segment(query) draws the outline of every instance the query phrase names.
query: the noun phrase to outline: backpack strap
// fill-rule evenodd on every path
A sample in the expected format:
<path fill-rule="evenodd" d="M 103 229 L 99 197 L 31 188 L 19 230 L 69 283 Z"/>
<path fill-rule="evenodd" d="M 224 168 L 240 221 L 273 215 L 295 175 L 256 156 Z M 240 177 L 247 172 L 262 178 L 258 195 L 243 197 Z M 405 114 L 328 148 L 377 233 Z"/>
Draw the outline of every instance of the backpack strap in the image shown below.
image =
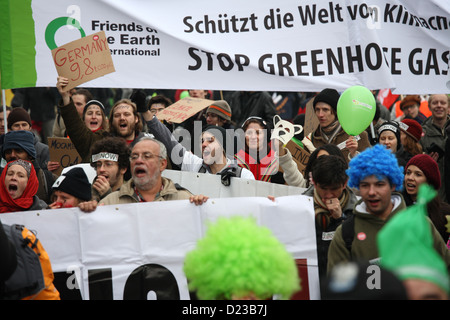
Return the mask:
<path fill-rule="evenodd" d="M 350 256 L 350 260 L 352 260 L 352 244 L 354 237 L 354 216 L 352 213 L 342 224 L 342 236 L 345 243 L 345 245 L 349 252 Z"/>
<path fill-rule="evenodd" d="M 14 245 L 18 262 L 16 269 L 9 279 L 5 281 L 5 286 L 4 299 L 9 300 L 18 300 L 38 293 L 45 288 L 45 283 L 44 276 L 40 260 L 38 255 L 31 247 L 37 245 L 37 237 L 35 242 L 25 238 L 22 233 L 24 226 L 15 224 L 13 225 L 3 225 L 6 234 L 10 242 Z"/>
<path fill-rule="evenodd" d="M 233 176 L 237 177 L 241 177 L 242 171 L 242 167 L 241 167 L 237 165 L 225 169 L 225 170 L 217 174 L 222 174 L 225 172 L 229 172 L 233 174 Z M 207 171 L 205 165 L 202 165 L 198 171 L 200 173 L 206 173 Z"/>

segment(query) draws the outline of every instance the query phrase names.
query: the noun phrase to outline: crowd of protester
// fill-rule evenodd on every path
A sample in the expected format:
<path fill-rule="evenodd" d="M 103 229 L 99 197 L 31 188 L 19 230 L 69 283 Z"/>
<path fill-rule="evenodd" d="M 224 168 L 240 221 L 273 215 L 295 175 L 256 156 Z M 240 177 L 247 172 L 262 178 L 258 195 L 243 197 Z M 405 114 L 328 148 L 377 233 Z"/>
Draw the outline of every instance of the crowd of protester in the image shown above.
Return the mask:
<path fill-rule="evenodd" d="M 100 205 L 186 199 L 198 206 L 208 200 L 208 195 L 193 194 L 184 187 L 162 176 L 163 170 L 168 169 L 220 175 L 223 183 L 228 186 L 231 178 L 249 179 L 304 188 L 303 194 L 313 198 L 314 204 L 318 264 L 323 299 L 344 297 L 332 291 L 333 278 L 341 263 L 355 260 L 374 263 L 380 257 L 377 236 L 398 212 L 419 204 L 419 186 L 429 184 L 437 193 L 426 206 L 427 220 L 431 230 L 432 246 L 425 250 L 434 250 L 447 267 L 445 271 L 433 269 L 436 264 L 425 266 L 443 277 L 444 284 L 432 277 L 424 280 L 420 272 L 398 279 L 398 298 L 448 298 L 449 290 L 450 247 L 447 219 L 450 214 L 450 95 L 440 94 L 399 96 L 393 105 L 384 105 L 377 99 L 375 116 L 371 125 L 356 138 L 346 133 L 338 122 L 337 109 L 340 93 L 332 88 L 310 93 L 256 92 L 198 90 L 105 89 L 81 88 L 64 91 L 68 79 L 58 77 L 56 88 L 27 88 L 14 90 L 14 97 L 4 113 L 1 109 L 1 150 L 0 213 L 32 210 L 78 207 L 85 212 L 93 212 Z M 277 139 L 270 139 L 276 114 L 286 121 L 308 127 L 304 115 L 311 111 L 317 125 L 308 132 L 295 135 L 295 143 L 310 154 L 305 170 L 300 170 L 289 149 Z M 49 158 L 48 137 L 69 137 L 84 163 L 89 163 L 96 171 L 96 178 L 91 182 L 84 170 L 76 167 L 56 175 L 62 164 Z M 178 100 L 182 92 L 193 97 L 211 100 L 209 106 L 180 124 L 159 120 L 157 114 Z M 420 279 L 433 286 L 428 295 L 417 295 L 417 288 L 405 280 Z M 358 299 L 357 289 L 348 289 L 348 297 Z M 346 235 L 346 225 L 351 225 L 352 238 L 348 242 Z M 412 245 L 403 250 L 414 250 Z"/>

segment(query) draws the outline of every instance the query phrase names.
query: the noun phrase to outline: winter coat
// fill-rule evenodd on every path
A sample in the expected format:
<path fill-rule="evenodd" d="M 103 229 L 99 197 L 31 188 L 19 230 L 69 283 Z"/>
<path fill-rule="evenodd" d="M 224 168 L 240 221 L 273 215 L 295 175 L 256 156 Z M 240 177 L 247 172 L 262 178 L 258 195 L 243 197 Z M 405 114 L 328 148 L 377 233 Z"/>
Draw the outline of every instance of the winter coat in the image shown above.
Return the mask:
<path fill-rule="evenodd" d="M 383 220 L 367 212 L 365 204 L 361 198 L 354 207 L 354 238 L 352 243 L 351 254 L 346 247 L 342 232 L 343 223 L 337 228 L 333 239 L 330 245 L 328 253 L 328 259 L 327 272 L 330 273 L 334 266 L 341 262 L 349 262 L 351 259 L 356 260 L 368 261 L 372 263 L 379 263 L 379 254 L 376 239 L 378 233 L 381 229 L 389 220 L 392 216 L 406 208 L 405 202 L 400 193 L 392 192 L 392 200 L 395 206 L 387 219 Z M 430 220 L 430 227 L 432 232 L 434 247 L 443 258 L 448 267 L 450 265 L 450 252 L 447 248 L 440 235 Z"/>
<path fill-rule="evenodd" d="M 316 241 L 318 258 L 319 272 L 320 276 L 325 276 L 326 272 L 328 256 L 328 252 L 330 244 L 334 236 L 337 227 L 341 225 L 347 218 L 353 214 L 354 207 L 358 200 L 355 194 L 351 189 L 347 187 L 346 189 L 349 197 L 347 203 L 343 209 L 342 207 L 342 217 L 338 219 L 330 218 L 330 222 L 324 231 L 322 226 L 316 222 L 315 224 L 316 232 Z M 310 186 L 303 194 L 304 195 L 314 197 L 314 187 Z"/>
<path fill-rule="evenodd" d="M 90 163 L 91 152 L 91 148 L 93 144 L 107 136 L 111 136 L 111 134 L 105 130 L 101 129 L 95 132 L 92 131 L 88 128 L 80 117 L 72 100 L 67 106 L 59 107 L 61 115 L 66 126 L 67 133 L 75 147 L 81 158 L 83 163 Z M 131 148 L 139 139 L 145 135 L 142 131 L 135 138 L 133 142 L 130 145 Z"/>
<path fill-rule="evenodd" d="M 273 121 L 273 117 L 275 116 L 276 112 L 275 106 L 271 97 L 267 92 L 249 92 L 235 91 L 232 95 L 228 101 L 232 111 L 232 121 L 236 123 L 236 128 L 240 128 L 247 118 L 251 116 L 255 116 L 260 117 L 268 123 L 272 125 Z"/>
<path fill-rule="evenodd" d="M 434 125 L 432 121 L 432 117 L 430 117 L 422 124 L 423 130 L 423 134 L 420 143 L 422 146 L 425 153 L 429 154 L 428 150 L 433 142 L 437 145 L 443 150 L 445 151 L 445 147 L 447 136 L 446 129 L 450 127 L 450 115 L 448 115 L 446 123 L 442 129 Z M 447 199 L 446 193 L 445 170 L 444 166 L 445 160 L 445 155 L 438 160 L 439 169 L 441 176 L 441 187 L 439 191 L 439 195 L 443 201 L 449 202 L 450 199 Z"/>
<path fill-rule="evenodd" d="M 99 202 L 106 205 L 121 204 L 138 203 L 139 199 L 136 194 L 134 190 L 134 184 L 132 180 L 123 183 L 119 190 L 111 193 Z M 157 196 L 154 201 L 158 201 L 179 200 L 189 199 L 193 194 L 189 191 L 178 186 L 171 180 L 167 178 L 162 177 L 163 188 Z"/>
<path fill-rule="evenodd" d="M 344 143 L 350 136 L 341 128 L 332 141 L 328 142 L 323 138 L 320 132 L 319 126 L 316 130 L 303 140 L 309 139 L 314 146 L 313 150 L 308 149 L 308 144 L 304 144 L 310 153 L 311 153 L 317 148 L 326 144 L 331 143 L 337 145 Z M 360 152 L 364 151 L 367 148 L 371 146 L 368 138 L 368 134 L 365 130 L 359 135 L 361 139 L 358 142 L 358 146 L 357 151 Z M 349 161 L 349 150 L 346 148 L 342 148 L 341 150 L 345 158 Z"/>

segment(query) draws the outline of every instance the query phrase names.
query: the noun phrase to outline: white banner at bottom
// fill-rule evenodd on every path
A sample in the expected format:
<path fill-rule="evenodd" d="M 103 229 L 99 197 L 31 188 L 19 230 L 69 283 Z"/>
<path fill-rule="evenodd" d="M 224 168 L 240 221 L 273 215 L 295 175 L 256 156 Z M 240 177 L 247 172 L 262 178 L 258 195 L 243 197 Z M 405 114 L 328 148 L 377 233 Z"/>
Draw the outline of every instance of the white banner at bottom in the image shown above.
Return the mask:
<path fill-rule="evenodd" d="M 297 195 L 276 198 L 275 203 L 263 197 L 209 199 L 204 205 L 196 206 L 186 200 L 162 202 L 142 203 L 98 207 L 95 212 L 87 214 L 76 208 L 9 213 L 0 215 L 0 219 L 3 224 L 22 224 L 36 233 L 50 257 L 55 275 L 55 285 L 60 292 L 62 299 L 112 299 L 116 300 L 141 299 L 158 299 L 187 300 L 192 298 L 188 290 L 183 268 L 185 254 L 194 248 L 198 239 L 204 236 L 208 222 L 214 221 L 220 216 L 242 215 L 255 217 L 257 224 L 267 226 L 283 244 L 303 270 L 300 274 L 302 290 L 301 297 L 308 299 L 320 299 L 315 233 L 313 201 L 310 197 Z"/>

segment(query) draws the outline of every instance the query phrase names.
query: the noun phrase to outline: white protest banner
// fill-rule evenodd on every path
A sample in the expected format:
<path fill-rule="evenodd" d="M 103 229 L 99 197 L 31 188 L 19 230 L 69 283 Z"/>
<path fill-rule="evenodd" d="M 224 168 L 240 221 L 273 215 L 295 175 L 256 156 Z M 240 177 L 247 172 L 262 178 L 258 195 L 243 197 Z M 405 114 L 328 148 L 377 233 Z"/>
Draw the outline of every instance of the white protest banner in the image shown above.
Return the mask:
<path fill-rule="evenodd" d="M 202 194 L 212 198 L 243 197 L 262 197 L 273 196 L 277 197 L 289 195 L 300 195 L 307 189 L 292 186 L 284 185 L 262 181 L 237 178 L 231 177 L 230 187 L 222 184 L 220 175 L 174 170 L 166 170 L 163 171 L 162 175 L 170 179 L 176 183 L 187 189 L 194 194 Z M 298 162 L 305 159 L 301 157 L 298 157 Z"/>
<path fill-rule="evenodd" d="M 2 88 L 38 86 L 55 86 L 56 73 L 50 51 L 53 44 L 60 45 L 100 31 L 105 31 L 116 72 L 91 81 L 86 85 L 92 87 L 129 88 L 159 88 L 168 89 L 187 88 L 220 90 L 273 91 L 320 91 L 328 86 L 343 91 L 352 85 L 362 85 L 372 90 L 390 88 L 394 94 L 414 94 L 447 93 L 450 28 L 450 6 L 448 0 L 373 0 L 366 2 L 358 0 L 334 1 L 325 0 L 309 1 L 231 0 L 223 1 L 195 0 L 191 1 L 87 0 L 70 1 L 32 0 L 24 1 L 0 0 L 2 7 L 0 14 L 3 25 L 0 49 L 0 63 Z"/>
<path fill-rule="evenodd" d="M 77 208 L 8 213 L 0 215 L 1 222 L 5 224 L 22 224 L 35 232 L 49 255 L 55 275 L 55 284 L 63 299 L 131 299 L 186 300 L 190 298 L 186 279 L 183 272 L 183 263 L 185 254 L 194 248 L 197 240 L 205 234 L 208 221 L 213 222 L 220 216 L 242 215 L 254 217 L 259 225 L 268 227 L 295 259 L 307 266 L 300 271 L 303 298 L 320 299 L 317 266 L 317 260 L 313 202 L 311 197 L 299 196 L 277 197 L 274 203 L 266 198 L 233 198 L 209 199 L 204 205 L 196 206 L 187 200 L 104 206 L 89 214 L 83 213 Z"/>

